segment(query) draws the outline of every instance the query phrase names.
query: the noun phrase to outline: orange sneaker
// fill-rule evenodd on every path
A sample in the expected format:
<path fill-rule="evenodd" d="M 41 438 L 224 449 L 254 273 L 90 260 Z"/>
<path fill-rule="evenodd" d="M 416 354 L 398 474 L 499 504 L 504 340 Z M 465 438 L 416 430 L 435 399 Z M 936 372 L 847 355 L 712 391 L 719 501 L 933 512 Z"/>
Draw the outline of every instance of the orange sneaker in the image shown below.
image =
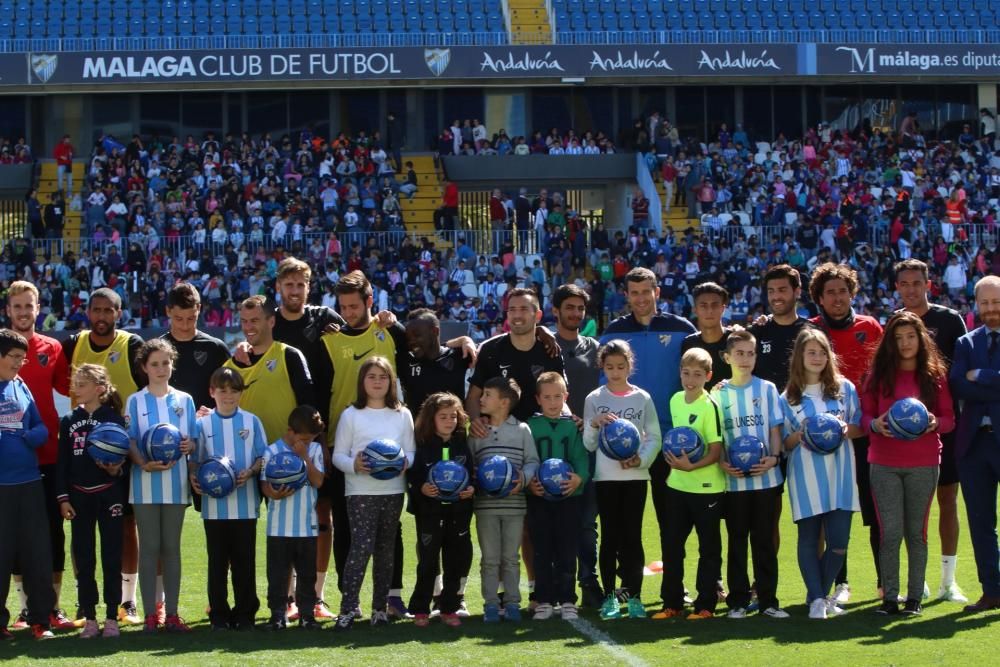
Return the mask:
<path fill-rule="evenodd" d="M 687 620 L 696 620 L 709 619 L 714 617 L 714 613 L 708 610 L 704 610 L 696 611 L 691 613 L 687 616 Z"/>
<path fill-rule="evenodd" d="M 187 633 L 192 631 L 177 614 L 166 616 L 165 623 L 165 631 L 172 633 Z"/>
<path fill-rule="evenodd" d="M 325 601 L 319 600 L 314 607 L 314 618 L 318 620 L 321 619 L 327 620 L 336 618 Z"/>
<path fill-rule="evenodd" d="M 673 618 L 680 618 L 683 614 L 683 610 L 680 609 L 664 608 L 662 610 L 652 615 L 652 620 L 663 620 Z"/>

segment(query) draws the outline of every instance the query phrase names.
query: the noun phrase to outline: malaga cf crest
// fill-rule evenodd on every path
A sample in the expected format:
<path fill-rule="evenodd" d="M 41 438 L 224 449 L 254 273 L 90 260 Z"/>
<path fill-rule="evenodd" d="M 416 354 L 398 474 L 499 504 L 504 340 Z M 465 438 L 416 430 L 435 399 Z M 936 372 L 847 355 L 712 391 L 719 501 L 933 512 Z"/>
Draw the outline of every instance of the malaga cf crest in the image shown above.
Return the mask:
<path fill-rule="evenodd" d="M 446 48 L 438 48 L 436 49 L 424 49 L 424 55 L 425 63 L 432 74 L 436 77 L 441 76 L 447 68 L 450 62 L 450 49 Z"/>
<path fill-rule="evenodd" d="M 58 65 L 58 55 L 54 54 L 28 54 L 29 76 L 29 81 L 33 82 L 30 74 L 34 74 L 36 81 L 44 84 L 48 82 L 54 74 Z"/>

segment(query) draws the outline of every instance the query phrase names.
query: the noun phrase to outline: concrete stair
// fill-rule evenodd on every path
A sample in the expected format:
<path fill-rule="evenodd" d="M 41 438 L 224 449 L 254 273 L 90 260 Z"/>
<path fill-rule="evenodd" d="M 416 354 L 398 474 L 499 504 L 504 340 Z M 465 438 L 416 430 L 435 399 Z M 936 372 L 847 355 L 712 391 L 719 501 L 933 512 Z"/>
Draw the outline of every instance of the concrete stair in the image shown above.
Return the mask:
<path fill-rule="evenodd" d="M 38 183 L 38 198 L 43 207 L 48 203 L 50 194 L 57 190 L 57 166 L 54 161 L 47 161 L 41 163 L 41 172 Z M 82 211 L 74 210 L 70 207 L 70 201 L 67 200 L 64 221 L 63 239 L 68 240 L 75 240 L 80 238 L 82 234 Z M 80 194 L 84 183 L 84 161 L 74 161 L 72 170 L 74 195 Z"/>
<path fill-rule="evenodd" d="M 690 216 L 687 207 L 683 206 L 672 206 L 668 214 L 667 210 L 666 193 L 662 181 L 658 181 L 656 185 L 663 214 L 664 228 L 670 228 L 679 233 L 690 227 L 698 228 L 699 222 L 697 219 Z"/>
<path fill-rule="evenodd" d="M 509 0 L 508 5 L 510 16 L 510 36 L 511 44 L 517 45 L 534 44 L 553 44 L 552 30 L 545 0 Z"/>
<path fill-rule="evenodd" d="M 412 200 L 407 199 L 404 195 L 400 195 L 400 204 L 407 233 L 423 236 L 433 237 L 435 231 L 433 221 L 434 212 L 441 204 L 444 183 L 434 163 L 434 156 L 430 154 L 421 155 L 403 155 L 403 163 L 412 162 L 418 181 L 418 188 Z M 436 240 L 436 247 L 442 247 L 442 242 Z"/>

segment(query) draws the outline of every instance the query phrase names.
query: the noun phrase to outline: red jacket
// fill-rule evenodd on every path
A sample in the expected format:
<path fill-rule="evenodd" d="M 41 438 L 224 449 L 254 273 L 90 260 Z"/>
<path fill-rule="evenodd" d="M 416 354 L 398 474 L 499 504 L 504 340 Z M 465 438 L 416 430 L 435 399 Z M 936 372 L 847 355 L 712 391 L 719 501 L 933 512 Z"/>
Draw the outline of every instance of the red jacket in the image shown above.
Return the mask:
<path fill-rule="evenodd" d="M 60 141 L 56 146 L 53 152 L 53 156 L 56 161 L 57 165 L 66 166 L 70 166 L 72 163 L 72 159 L 74 152 L 73 145 Z"/>
<path fill-rule="evenodd" d="M 489 215 L 491 221 L 504 221 L 507 217 L 507 211 L 501 199 L 491 196 L 489 203 Z"/>
<path fill-rule="evenodd" d="M 450 182 L 446 185 L 442 202 L 444 207 L 454 208 L 458 208 L 458 202 L 459 196 L 457 184 Z"/>
<path fill-rule="evenodd" d="M 840 372 L 857 387 L 861 387 L 863 378 L 868 368 L 875 349 L 882 338 L 883 330 L 878 321 L 869 316 L 856 314 L 853 325 L 844 329 L 831 329 L 821 315 L 809 320 L 825 331 L 840 362 Z"/>
<path fill-rule="evenodd" d="M 25 363 L 19 371 L 19 375 L 31 391 L 42 420 L 48 429 L 48 438 L 45 444 L 37 450 L 39 465 L 54 465 L 57 461 L 58 451 L 59 419 L 54 402 L 53 389 L 65 396 L 69 394 L 70 369 L 60 341 L 36 332 L 28 341 L 28 350 Z"/>
<path fill-rule="evenodd" d="M 947 379 L 940 382 L 936 395 L 936 404 L 926 406 L 938 421 L 937 431 L 925 434 L 912 442 L 884 436 L 871 430 L 871 422 L 886 412 L 899 399 L 920 396 L 914 371 L 898 371 L 893 387 L 893 395 L 888 397 L 870 386 L 866 386 L 860 396 L 862 411 L 861 429 L 870 433 L 870 447 L 868 451 L 868 462 L 893 467 L 936 466 L 940 464 L 941 434 L 952 432 L 955 427 L 954 409 Z"/>

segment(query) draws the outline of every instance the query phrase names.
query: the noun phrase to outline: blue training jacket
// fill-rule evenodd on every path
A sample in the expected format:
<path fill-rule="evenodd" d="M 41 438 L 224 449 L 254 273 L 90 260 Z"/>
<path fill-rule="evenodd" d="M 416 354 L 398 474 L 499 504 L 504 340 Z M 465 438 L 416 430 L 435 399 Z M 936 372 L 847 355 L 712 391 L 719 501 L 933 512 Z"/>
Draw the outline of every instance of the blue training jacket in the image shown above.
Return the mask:
<path fill-rule="evenodd" d="M 47 440 L 48 430 L 41 418 L 31 393 L 25 383 L 19 377 L 13 380 L 0 382 L 0 462 L 0 485 L 11 485 L 27 483 L 41 479 L 36 452 Z"/>

